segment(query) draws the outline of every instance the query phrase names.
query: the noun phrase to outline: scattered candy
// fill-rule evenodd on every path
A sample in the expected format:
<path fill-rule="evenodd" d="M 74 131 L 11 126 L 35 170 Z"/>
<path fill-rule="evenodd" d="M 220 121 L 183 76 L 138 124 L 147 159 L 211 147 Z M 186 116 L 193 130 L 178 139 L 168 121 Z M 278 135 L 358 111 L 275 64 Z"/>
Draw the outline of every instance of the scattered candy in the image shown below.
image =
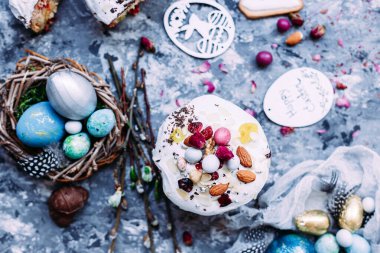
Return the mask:
<path fill-rule="evenodd" d="M 76 134 L 80 132 L 81 132 L 82 128 L 82 123 L 79 121 L 69 121 L 65 123 L 65 129 L 68 134 Z"/>
<path fill-rule="evenodd" d="M 231 139 L 231 135 L 230 131 L 226 128 L 225 127 L 221 127 L 215 131 L 214 138 L 216 144 L 218 145 L 225 146 L 229 143 Z"/>
<path fill-rule="evenodd" d="M 68 136 L 64 141 L 63 145 L 63 149 L 65 154 L 68 158 L 76 160 L 81 158 L 87 154 L 90 149 L 91 142 L 89 136 L 85 133 L 79 133 L 77 134 Z"/>
<path fill-rule="evenodd" d="M 326 30 L 325 26 L 321 25 L 318 25 L 314 27 L 310 32 L 310 34 L 311 38 L 316 40 L 322 38 L 325 34 Z"/>
<path fill-rule="evenodd" d="M 353 232 L 359 229 L 362 225 L 364 218 L 364 212 L 361 199 L 357 196 L 355 195 L 351 195 L 346 201 L 340 213 L 338 223 L 340 227 L 348 230 L 352 232 Z"/>
<path fill-rule="evenodd" d="M 258 133 L 258 127 L 256 124 L 250 123 L 244 123 L 239 127 L 240 139 L 241 143 L 244 144 L 248 143 L 254 140 L 252 138 L 251 136 L 251 133 Z"/>
<path fill-rule="evenodd" d="M 352 245 L 353 241 L 353 237 L 351 232 L 345 229 L 341 229 L 337 232 L 336 237 L 337 243 L 342 247 L 344 248 L 349 247 Z"/>
<path fill-rule="evenodd" d="M 256 56 L 256 61 L 258 65 L 258 66 L 262 67 L 266 67 L 272 63 L 273 59 L 272 54 L 270 52 L 266 51 L 260 51 Z"/>
<path fill-rule="evenodd" d="M 281 33 L 283 33 L 287 31 L 291 28 L 291 23 L 288 19 L 282 18 L 280 18 L 277 22 L 277 30 Z"/>
<path fill-rule="evenodd" d="M 229 160 L 228 160 L 227 164 L 227 168 L 231 171 L 234 171 L 238 169 L 240 164 L 240 160 L 239 157 L 235 156 L 234 157 Z"/>
<path fill-rule="evenodd" d="M 348 99 L 344 94 L 342 97 L 336 99 L 336 106 L 339 108 L 346 108 L 346 109 L 350 108 L 351 105 L 349 100 Z"/>
<path fill-rule="evenodd" d="M 354 234 L 353 237 L 353 241 L 351 246 L 345 249 L 347 253 L 371 253 L 371 247 L 367 240 L 360 236 L 356 234 Z"/>
<path fill-rule="evenodd" d="M 296 253 L 294 252 L 301 253 L 313 253 L 314 251 L 314 246 L 312 242 L 307 238 L 303 236 L 295 234 L 287 234 L 289 235 L 281 236 L 282 237 L 276 239 L 270 244 L 268 249 L 267 249 L 266 253 L 282 253 L 289 252 Z"/>
<path fill-rule="evenodd" d="M 370 197 L 367 197 L 362 200 L 362 202 L 363 208 L 365 212 L 370 214 L 374 212 L 375 210 L 375 201 L 374 199 Z"/>
<path fill-rule="evenodd" d="M 339 251 L 340 249 L 335 237 L 333 234 L 328 233 L 326 234 L 325 234 L 318 239 L 315 244 L 315 249 L 316 253 L 339 253 Z"/>
<path fill-rule="evenodd" d="M 339 46 L 343 48 L 344 46 L 343 40 L 342 39 L 338 39 L 338 42 L 337 42 Z"/>
<path fill-rule="evenodd" d="M 285 42 L 288 46 L 294 46 L 300 43 L 303 39 L 303 34 L 299 31 L 298 31 L 294 33 L 289 36 L 288 37 Z"/>
<path fill-rule="evenodd" d="M 348 87 L 346 85 L 341 82 L 337 81 L 336 84 L 336 89 L 340 90 L 344 90 Z"/>
<path fill-rule="evenodd" d="M 203 170 L 207 173 L 212 173 L 218 170 L 220 165 L 220 162 L 218 158 L 214 155 L 207 155 L 202 161 L 202 166 Z"/>
<path fill-rule="evenodd" d="M 317 55 L 312 56 L 312 60 L 316 62 L 319 62 L 321 60 L 321 56 L 319 54 L 315 54 Z"/>
<path fill-rule="evenodd" d="M 93 137 L 101 138 L 107 136 L 112 130 L 115 127 L 116 121 L 114 112 L 110 109 L 102 109 L 94 112 L 89 118 L 87 122 L 87 129 L 90 135 L 95 136 Z"/>
<path fill-rule="evenodd" d="M 330 226 L 330 221 L 327 213 L 321 210 L 309 210 L 302 213 L 295 218 L 295 222 L 297 229 L 305 233 L 313 235 L 317 235 L 319 236 L 325 234 L 328 230 Z"/>
<path fill-rule="evenodd" d="M 194 164 L 198 162 L 202 159 L 202 152 L 201 150 L 190 147 L 185 152 L 185 158 L 188 163 Z"/>

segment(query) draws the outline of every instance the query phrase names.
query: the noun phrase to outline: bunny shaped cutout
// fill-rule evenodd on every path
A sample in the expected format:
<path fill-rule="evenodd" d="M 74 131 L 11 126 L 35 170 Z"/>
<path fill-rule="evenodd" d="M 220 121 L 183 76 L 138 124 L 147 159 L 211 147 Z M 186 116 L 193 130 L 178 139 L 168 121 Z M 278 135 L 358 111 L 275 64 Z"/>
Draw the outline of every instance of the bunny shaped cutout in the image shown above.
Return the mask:
<path fill-rule="evenodd" d="M 186 53 L 197 58 L 201 58 L 206 59 L 215 57 L 221 55 L 229 48 L 233 41 L 235 32 L 235 26 L 232 17 L 224 7 L 217 3 L 211 0 L 180 0 L 169 7 L 165 13 L 164 22 L 165 29 L 172 42 Z M 206 18 L 202 17 L 193 12 L 193 9 L 198 11 L 203 14 L 202 9 L 206 9 L 206 6 L 209 11 Z M 200 10 L 191 7 L 201 5 L 205 7 Z"/>

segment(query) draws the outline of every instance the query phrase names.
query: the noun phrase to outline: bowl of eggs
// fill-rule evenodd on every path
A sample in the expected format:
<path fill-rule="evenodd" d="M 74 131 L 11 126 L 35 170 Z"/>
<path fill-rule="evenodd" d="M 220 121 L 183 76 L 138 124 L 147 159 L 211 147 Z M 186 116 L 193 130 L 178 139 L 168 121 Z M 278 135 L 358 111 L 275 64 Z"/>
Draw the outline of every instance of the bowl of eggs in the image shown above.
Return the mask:
<path fill-rule="evenodd" d="M 71 59 L 56 59 L 52 60 L 29 50 L 29 56 L 23 58 L 17 63 L 16 71 L 0 87 L 1 96 L 0 125 L 0 140 L 3 146 L 15 159 L 21 168 L 31 176 L 39 178 L 49 178 L 54 181 L 63 182 L 73 182 L 83 180 L 89 177 L 102 166 L 112 163 L 119 154 L 124 144 L 126 135 L 124 129 L 126 117 L 107 84 L 95 73 L 91 72 L 84 66 Z"/>

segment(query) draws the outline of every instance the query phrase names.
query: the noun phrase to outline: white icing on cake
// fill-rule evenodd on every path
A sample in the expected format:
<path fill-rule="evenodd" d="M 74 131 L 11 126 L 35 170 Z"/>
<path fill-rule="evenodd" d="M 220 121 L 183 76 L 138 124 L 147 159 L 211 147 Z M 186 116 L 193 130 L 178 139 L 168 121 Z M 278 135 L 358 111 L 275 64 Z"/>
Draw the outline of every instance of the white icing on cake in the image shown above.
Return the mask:
<path fill-rule="evenodd" d="M 35 5 L 38 3 L 38 0 L 9 0 L 9 5 L 12 12 L 15 17 L 21 21 L 22 21 L 26 28 L 30 28 L 31 20 Z"/>
<path fill-rule="evenodd" d="M 90 10 L 95 16 L 97 19 L 107 25 L 111 24 L 115 19 L 117 19 L 120 14 L 124 12 L 129 5 L 131 3 L 135 1 L 136 0 L 85 0 L 87 5 Z"/>
<path fill-rule="evenodd" d="M 160 128 L 156 145 L 153 154 L 154 161 L 161 171 L 163 182 L 163 189 L 167 197 L 175 204 L 184 210 L 206 216 L 219 214 L 236 208 L 247 203 L 256 198 L 267 180 L 270 166 L 269 149 L 266 137 L 261 126 L 257 120 L 237 106 L 221 98 L 211 95 L 205 95 L 192 100 L 189 104 L 177 110 L 168 116 Z M 218 171 L 219 175 L 219 179 L 214 181 L 210 179 L 210 175 L 206 173 L 203 174 L 200 182 L 195 184 L 191 192 L 187 192 L 179 188 L 177 180 L 189 177 L 189 172 L 195 169 L 195 165 L 187 164 L 186 170 L 182 172 L 177 168 L 177 159 L 184 156 L 187 146 L 181 141 L 178 143 L 172 142 L 171 135 L 175 129 L 181 129 L 183 134 L 182 139 L 193 134 L 188 131 L 188 126 L 189 120 L 198 121 L 203 123 L 203 129 L 210 125 L 214 132 L 220 127 L 225 127 L 229 129 L 231 133 L 231 140 L 229 144 L 229 149 L 236 155 L 236 150 L 238 146 L 243 146 L 251 155 L 253 162 L 252 168 L 244 168 L 241 164 L 238 170 L 250 170 L 256 174 L 256 181 L 246 184 L 238 180 L 236 175 L 237 171 L 230 172 L 225 165 Z M 233 203 L 221 208 L 217 200 L 219 196 L 210 196 L 208 188 L 215 182 L 216 184 L 223 183 L 229 183 L 229 196 Z M 257 126 L 257 132 L 250 135 L 253 140 L 245 144 L 241 144 L 239 128 L 243 123 L 252 123 Z M 205 187 L 205 192 L 201 192 L 201 187 Z"/>
<path fill-rule="evenodd" d="M 246 8 L 252 11 L 258 12 L 265 11 L 273 11 L 287 9 L 292 9 L 296 8 L 300 6 L 300 1 L 298 0 L 240 0 L 240 4 Z"/>

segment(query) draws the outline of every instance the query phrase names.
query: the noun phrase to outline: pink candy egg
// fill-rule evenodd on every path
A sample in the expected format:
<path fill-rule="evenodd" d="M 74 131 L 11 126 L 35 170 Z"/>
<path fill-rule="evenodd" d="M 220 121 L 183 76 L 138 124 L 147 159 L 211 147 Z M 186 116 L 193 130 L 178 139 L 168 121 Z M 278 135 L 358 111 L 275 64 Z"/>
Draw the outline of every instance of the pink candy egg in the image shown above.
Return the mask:
<path fill-rule="evenodd" d="M 214 135 L 214 139 L 216 144 L 221 146 L 225 146 L 228 145 L 228 144 L 231 139 L 231 134 L 229 130 L 226 128 L 222 127 L 218 129 L 217 129 Z"/>

